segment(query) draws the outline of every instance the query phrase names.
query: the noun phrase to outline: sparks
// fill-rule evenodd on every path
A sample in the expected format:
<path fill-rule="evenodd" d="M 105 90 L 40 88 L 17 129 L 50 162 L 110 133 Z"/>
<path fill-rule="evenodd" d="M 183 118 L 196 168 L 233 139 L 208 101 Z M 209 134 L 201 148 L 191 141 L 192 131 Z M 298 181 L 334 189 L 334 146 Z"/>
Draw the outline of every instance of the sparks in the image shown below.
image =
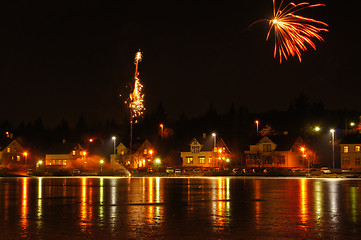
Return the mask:
<path fill-rule="evenodd" d="M 138 51 L 135 56 L 135 62 L 134 62 L 136 66 L 134 80 L 134 88 L 132 94 L 131 92 L 128 101 L 129 110 L 130 109 L 131 120 L 132 122 L 134 118 L 142 116 L 145 109 L 144 106 L 144 95 L 142 92 L 143 85 L 141 84 L 139 79 L 138 76 L 139 75 L 138 68 L 138 64 L 142 59 L 142 52 Z"/>
<path fill-rule="evenodd" d="M 328 31 L 327 29 L 314 26 L 313 24 L 328 26 L 326 23 L 313 19 L 304 17 L 294 14 L 306 8 L 325 6 L 324 4 L 315 4 L 311 5 L 306 2 L 296 4 L 292 2 L 288 4 L 281 10 L 283 0 L 282 0 L 276 12 L 275 0 L 273 0 L 273 12 L 274 18 L 269 20 L 268 19 L 270 27 L 266 39 L 268 40 L 272 29 L 274 28 L 275 39 L 274 54 L 275 59 L 278 53 L 281 64 L 283 57 L 286 61 L 288 56 L 297 56 L 301 63 L 301 52 L 307 50 L 307 44 L 316 50 L 316 46 L 311 39 L 316 38 L 317 40 L 324 41 L 322 37 L 318 34 L 322 31 Z"/>

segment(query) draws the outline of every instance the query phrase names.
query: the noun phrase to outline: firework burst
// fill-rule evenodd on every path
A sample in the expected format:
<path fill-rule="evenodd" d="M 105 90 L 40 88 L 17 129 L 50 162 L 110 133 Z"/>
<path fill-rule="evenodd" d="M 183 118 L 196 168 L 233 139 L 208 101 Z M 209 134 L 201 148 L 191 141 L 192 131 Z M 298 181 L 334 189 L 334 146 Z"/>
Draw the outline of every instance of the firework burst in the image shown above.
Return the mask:
<path fill-rule="evenodd" d="M 316 47 L 312 40 L 313 38 L 322 41 L 325 40 L 318 34 L 323 31 L 329 31 L 325 27 L 327 24 L 321 21 L 294 14 L 306 8 L 320 7 L 318 6 L 326 6 L 323 4 L 315 4 L 311 5 L 306 2 L 296 4 L 292 2 L 288 4 L 282 9 L 283 0 L 276 11 L 276 7 L 275 0 L 273 0 L 273 18 L 268 20 L 270 27 L 266 39 L 268 40 L 272 29 L 274 29 L 275 42 L 274 51 L 274 57 L 275 59 L 278 53 L 281 64 L 283 57 L 286 61 L 288 56 L 297 56 L 301 63 L 301 52 L 307 50 L 307 45 L 311 46 L 316 51 Z M 324 27 L 318 27 L 315 25 L 322 26 Z"/>
<path fill-rule="evenodd" d="M 134 62 L 136 66 L 134 80 L 134 88 L 132 94 L 131 92 L 128 101 L 129 110 L 130 109 L 131 120 L 132 122 L 134 118 L 142 116 L 145 109 L 144 106 L 144 95 L 142 92 L 143 85 L 141 84 L 139 79 L 138 76 L 139 75 L 138 68 L 138 64 L 142 59 L 142 52 L 138 51 L 135 56 L 135 62 Z"/>

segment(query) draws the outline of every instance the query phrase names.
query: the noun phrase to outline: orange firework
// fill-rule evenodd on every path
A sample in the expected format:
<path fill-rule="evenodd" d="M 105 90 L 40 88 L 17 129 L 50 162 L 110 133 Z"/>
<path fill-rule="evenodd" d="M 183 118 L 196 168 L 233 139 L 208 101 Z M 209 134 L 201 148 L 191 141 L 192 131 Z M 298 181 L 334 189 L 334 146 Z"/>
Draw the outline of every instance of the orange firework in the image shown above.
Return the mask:
<path fill-rule="evenodd" d="M 267 41 L 273 28 L 274 28 L 275 40 L 274 55 L 275 59 L 278 51 L 281 64 L 283 58 L 287 60 L 287 56 L 297 56 L 301 63 L 301 51 L 307 51 L 307 44 L 316 50 L 316 46 L 311 39 L 315 38 L 323 42 L 323 38 L 318 34 L 322 31 L 328 31 L 327 29 L 314 26 L 316 24 L 325 26 L 329 26 L 325 23 L 314 19 L 303 17 L 299 15 L 295 15 L 295 13 L 307 8 L 322 6 L 326 6 L 323 4 L 315 4 L 311 5 L 306 2 L 304 2 L 297 4 L 291 2 L 281 9 L 283 1 L 282 0 L 276 12 L 275 0 L 273 0 L 273 12 L 274 18 L 269 20 L 268 19 L 270 27 L 266 39 Z"/>

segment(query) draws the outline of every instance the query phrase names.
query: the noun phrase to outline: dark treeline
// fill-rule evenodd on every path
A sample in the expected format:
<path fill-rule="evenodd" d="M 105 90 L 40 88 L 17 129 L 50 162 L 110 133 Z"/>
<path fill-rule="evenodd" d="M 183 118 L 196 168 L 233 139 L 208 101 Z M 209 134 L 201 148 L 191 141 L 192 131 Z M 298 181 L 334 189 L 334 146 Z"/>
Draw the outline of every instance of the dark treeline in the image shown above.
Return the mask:
<path fill-rule="evenodd" d="M 227 113 L 219 114 L 211 102 L 209 108 L 197 117 L 190 118 L 182 114 L 175 120 L 170 120 L 161 103 L 153 113 L 146 113 L 142 119 L 134 125 L 133 140 L 134 150 L 147 138 L 158 151 L 161 156 L 175 158 L 180 151 L 186 149 L 193 137 L 201 137 L 204 133 L 209 137 L 214 131 L 219 138 L 223 139 L 234 154 L 236 159 L 241 159 L 241 153 L 251 143 L 255 142 L 257 135 L 255 120 L 259 120 L 259 131 L 266 129 L 272 129 L 272 134 L 282 134 L 286 132 L 293 135 L 298 135 L 309 141 L 314 140 L 314 126 L 320 126 L 325 135 L 331 128 L 335 128 L 341 137 L 345 132 L 348 121 L 359 122 L 360 112 L 349 110 L 327 110 L 321 101 L 317 102 L 312 101 L 308 96 L 302 94 L 291 102 L 289 108 L 285 111 L 273 111 L 262 113 L 251 113 L 246 106 L 236 107 L 232 103 Z M 110 144 L 112 136 L 117 136 L 117 143 L 122 142 L 125 146 L 129 146 L 130 130 L 128 115 L 117 121 L 110 119 L 102 123 L 90 123 L 81 114 L 76 124 L 72 126 L 63 118 L 55 128 L 45 128 L 40 118 L 30 123 L 21 122 L 18 126 L 13 126 L 8 120 L 0 123 L 1 132 L 10 132 L 16 137 L 23 137 L 29 144 L 33 151 L 44 152 L 51 144 L 63 142 L 64 138 L 67 142 L 78 142 L 86 146 L 91 137 L 100 144 Z M 159 125 L 164 124 L 162 129 Z"/>

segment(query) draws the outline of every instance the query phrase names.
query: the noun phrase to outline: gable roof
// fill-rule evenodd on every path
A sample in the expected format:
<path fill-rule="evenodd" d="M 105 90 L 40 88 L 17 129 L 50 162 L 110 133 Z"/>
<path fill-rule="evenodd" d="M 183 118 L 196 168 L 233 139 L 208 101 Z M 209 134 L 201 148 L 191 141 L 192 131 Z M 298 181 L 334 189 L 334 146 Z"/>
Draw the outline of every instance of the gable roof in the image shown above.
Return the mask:
<path fill-rule="evenodd" d="M 24 143 L 22 139 L 23 138 L 18 137 L 16 138 L 11 138 L 1 139 L 0 142 L 0 151 L 1 151 L 11 144 L 14 140 L 15 141 L 20 145 L 23 147 L 24 147 Z"/>
<path fill-rule="evenodd" d="M 361 144 L 361 134 L 347 134 L 349 135 L 345 135 L 341 141 L 340 144 Z"/>
<path fill-rule="evenodd" d="M 47 151 L 46 154 L 68 154 L 72 151 L 76 149 L 83 149 L 79 144 L 75 143 L 62 143 L 60 144 L 55 144 L 50 147 Z"/>
<path fill-rule="evenodd" d="M 265 136 L 260 139 L 257 143 L 258 144 L 263 140 L 266 138 L 267 138 L 273 142 L 275 145 L 276 143 L 276 147 L 275 151 L 290 151 L 296 142 L 301 140 L 301 138 L 297 136 L 289 135 L 268 135 L 270 136 Z"/>

